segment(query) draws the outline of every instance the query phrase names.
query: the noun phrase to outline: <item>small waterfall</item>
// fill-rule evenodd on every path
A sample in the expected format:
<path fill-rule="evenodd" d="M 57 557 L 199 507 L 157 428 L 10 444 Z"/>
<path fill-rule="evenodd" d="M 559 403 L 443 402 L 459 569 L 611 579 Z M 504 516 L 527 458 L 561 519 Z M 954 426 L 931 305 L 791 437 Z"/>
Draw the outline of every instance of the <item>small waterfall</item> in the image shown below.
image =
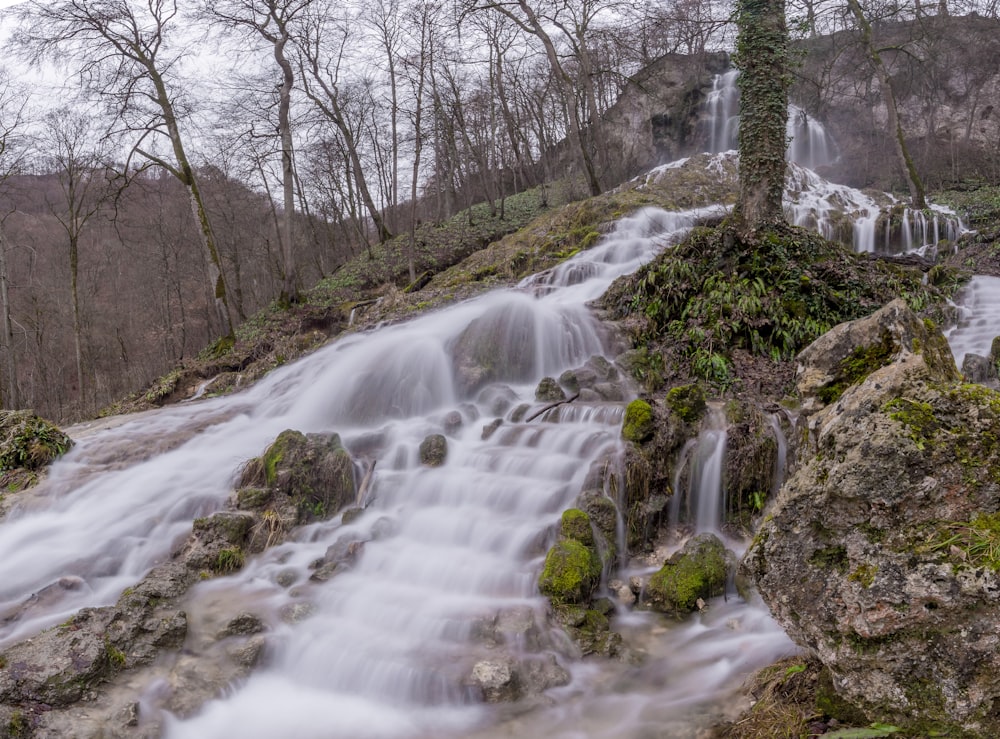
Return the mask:
<path fill-rule="evenodd" d="M 989 356 L 993 339 L 1000 334 L 1000 277 L 984 276 L 974 276 L 955 299 L 960 307 L 961 314 L 957 325 L 946 332 L 957 365 L 960 370 L 966 354 L 971 353 L 983 356 Z"/>
<path fill-rule="evenodd" d="M 713 86 L 704 103 L 706 125 L 707 152 L 718 153 L 737 148 L 739 123 L 739 90 L 737 86 L 739 71 L 734 69 L 713 77 Z M 797 105 L 789 104 L 786 132 L 789 143 L 786 155 L 789 161 L 811 168 L 829 165 L 837 159 L 838 149 L 830 134 L 822 124 Z"/>
<path fill-rule="evenodd" d="M 678 456 L 674 474 L 674 496 L 671 502 L 670 519 L 674 525 L 686 523 L 694 527 L 694 533 L 708 532 L 721 533 L 726 506 L 724 480 L 725 455 L 727 436 L 725 417 L 720 409 L 710 407 L 698 436 L 688 440 Z"/>
<path fill-rule="evenodd" d="M 839 156 L 836 144 L 824 126 L 803 109 L 790 103 L 786 128 L 786 133 L 789 143 L 787 159 L 809 169 L 831 165 Z"/>
<path fill-rule="evenodd" d="M 736 82 L 739 72 L 734 69 L 714 77 L 712 90 L 707 97 L 705 104 L 709 121 L 708 152 L 717 153 L 735 149 L 737 145 L 739 94 Z"/>

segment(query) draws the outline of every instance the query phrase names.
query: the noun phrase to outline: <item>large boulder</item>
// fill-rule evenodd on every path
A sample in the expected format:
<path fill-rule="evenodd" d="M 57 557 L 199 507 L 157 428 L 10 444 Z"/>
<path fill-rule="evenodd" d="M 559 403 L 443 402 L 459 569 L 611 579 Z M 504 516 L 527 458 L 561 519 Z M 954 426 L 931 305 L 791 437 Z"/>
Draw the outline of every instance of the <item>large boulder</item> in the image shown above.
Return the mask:
<path fill-rule="evenodd" d="M 979 385 L 960 384 L 942 336 L 896 302 L 869 319 L 838 327 L 800 355 L 800 392 L 822 409 L 810 415 L 808 449 L 800 449 L 800 466 L 782 488 L 743 563 L 775 617 L 796 642 L 814 652 L 830 672 L 836 693 L 874 720 L 892 722 L 920 735 L 1000 736 L 1000 542 L 1000 394 Z M 842 371 L 847 361 L 877 355 L 861 378 L 848 382 Z M 818 391 L 840 383 L 841 394 L 824 407 Z M 836 354 L 824 356 L 823 346 Z"/>

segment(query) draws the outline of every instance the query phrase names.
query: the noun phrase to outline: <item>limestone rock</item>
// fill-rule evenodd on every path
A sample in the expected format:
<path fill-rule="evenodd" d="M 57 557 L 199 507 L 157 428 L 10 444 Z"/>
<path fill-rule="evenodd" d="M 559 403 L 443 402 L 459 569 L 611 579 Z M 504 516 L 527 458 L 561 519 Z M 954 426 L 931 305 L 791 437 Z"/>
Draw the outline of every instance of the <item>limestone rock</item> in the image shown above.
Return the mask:
<path fill-rule="evenodd" d="M 902 299 L 897 299 L 868 317 L 838 325 L 806 347 L 799 355 L 796 382 L 803 412 L 808 414 L 838 400 L 848 388 L 864 381 L 879 368 L 913 355 L 919 355 L 923 358 L 922 369 L 927 379 L 950 382 L 959 378 L 947 340 L 932 323 L 923 321 L 910 310 Z"/>
<path fill-rule="evenodd" d="M 784 486 L 744 559 L 744 567 L 777 619 L 796 642 L 814 652 L 831 673 L 837 693 L 876 720 L 903 726 L 919 735 L 1000 736 L 1000 648 L 1000 561 L 995 554 L 1000 546 L 1000 394 L 979 385 L 954 383 L 954 369 L 938 351 L 912 352 L 915 339 L 924 347 L 940 346 L 941 338 L 922 331 L 899 305 L 892 304 L 864 338 L 848 325 L 816 343 L 835 354 L 825 362 L 813 348 L 799 383 L 815 399 L 837 373 L 821 370 L 852 354 L 851 337 L 862 347 L 883 341 L 895 359 L 844 390 L 842 398 L 815 415 L 809 457 L 801 453 L 800 466 Z"/>

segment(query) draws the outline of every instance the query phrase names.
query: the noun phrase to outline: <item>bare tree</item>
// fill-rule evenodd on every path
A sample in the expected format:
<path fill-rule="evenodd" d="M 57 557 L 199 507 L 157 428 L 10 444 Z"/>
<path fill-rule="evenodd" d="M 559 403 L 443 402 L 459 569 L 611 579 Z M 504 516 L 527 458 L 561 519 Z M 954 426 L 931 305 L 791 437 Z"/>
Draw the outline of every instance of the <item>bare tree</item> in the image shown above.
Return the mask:
<path fill-rule="evenodd" d="M 26 152 L 20 140 L 25 119 L 24 115 L 27 102 L 27 92 L 14 83 L 5 69 L 0 68 L 0 195 L 5 194 L 11 177 L 19 171 Z M 19 400 L 16 364 L 13 351 L 13 329 L 9 288 L 9 275 L 7 261 L 7 240 L 4 233 L 4 222 L 10 212 L 5 209 L 0 215 L 0 309 L 2 322 L 0 340 L 4 354 L 6 375 L 0 398 L 0 407 L 18 408 Z"/>
<path fill-rule="evenodd" d="M 569 139 L 579 158 L 590 193 L 597 196 L 602 190 L 588 137 L 594 134 L 585 132 L 585 116 L 581 115 L 577 94 L 579 89 L 585 101 L 585 109 L 590 116 L 589 124 L 595 128 L 598 124 L 591 77 L 592 72 L 585 36 L 600 4 L 591 0 L 584 0 L 579 3 L 558 2 L 545 5 L 532 3 L 527 0 L 513 0 L 505 2 L 495 2 L 491 0 L 472 0 L 468 8 L 473 11 L 496 11 L 507 17 L 525 32 L 532 35 L 541 43 L 553 74 L 557 79 L 568 126 Z M 564 62 L 555 38 L 548 30 L 553 28 L 559 31 L 572 50 L 576 62 L 580 67 L 577 81 Z"/>
<path fill-rule="evenodd" d="M 848 0 L 848 6 L 856 21 L 862 37 L 862 43 L 878 80 L 885 102 L 887 113 L 887 124 L 899 165 L 908 187 L 913 208 L 924 209 L 926 204 L 923 184 L 907 148 L 890 75 L 874 42 L 872 28 L 858 0 Z"/>
<path fill-rule="evenodd" d="M 167 36 L 179 18 L 178 0 L 146 0 L 142 4 L 121 0 L 31 0 L 17 10 L 21 23 L 14 40 L 36 60 L 48 59 L 75 65 L 85 89 L 106 101 L 132 137 L 132 152 L 175 176 L 186 187 L 199 228 L 206 264 L 206 272 L 218 319 L 225 334 L 232 336 L 234 325 L 227 286 L 209 217 L 194 169 L 189 159 L 180 125 L 181 118 L 177 98 L 168 81 L 175 74 L 182 51 L 170 52 L 166 46 Z M 159 153 L 157 145 L 162 142 L 167 144 L 172 156 Z"/>
<path fill-rule="evenodd" d="M 107 167 L 108 157 L 108 142 L 92 120 L 67 108 L 52 111 L 46 116 L 41 144 L 45 150 L 47 167 L 58 180 L 60 196 L 57 202 L 53 202 L 46 193 L 46 201 L 50 211 L 60 224 L 66 236 L 70 274 L 70 287 L 78 400 L 83 405 L 85 387 L 83 365 L 82 330 L 79 288 L 79 257 L 81 236 L 90 221 L 99 213 L 116 191 L 115 183 Z"/>
<path fill-rule="evenodd" d="M 305 93 L 325 120 L 333 124 L 338 132 L 350 161 L 352 178 L 359 197 L 375 228 L 380 242 L 392 237 L 381 210 L 371 194 L 360 152 L 359 136 L 347 114 L 350 96 L 342 78 L 344 56 L 351 36 L 347 28 L 335 18 L 330 8 L 314 3 L 306 20 L 304 33 L 296 40 L 299 51 L 299 64 Z"/>
<path fill-rule="evenodd" d="M 206 0 L 205 9 L 216 21 L 232 28 L 242 29 L 267 41 L 271 46 L 274 59 L 281 73 L 281 82 L 278 88 L 278 132 L 280 140 L 283 205 L 280 233 L 281 248 L 284 278 L 282 290 L 282 298 L 293 303 L 297 299 L 299 286 L 293 248 L 293 224 L 295 213 L 294 157 L 291 114 L 291 101 L 295 78 L 289 47 L 298 18 L 304 14 L 313 0 Z"/>

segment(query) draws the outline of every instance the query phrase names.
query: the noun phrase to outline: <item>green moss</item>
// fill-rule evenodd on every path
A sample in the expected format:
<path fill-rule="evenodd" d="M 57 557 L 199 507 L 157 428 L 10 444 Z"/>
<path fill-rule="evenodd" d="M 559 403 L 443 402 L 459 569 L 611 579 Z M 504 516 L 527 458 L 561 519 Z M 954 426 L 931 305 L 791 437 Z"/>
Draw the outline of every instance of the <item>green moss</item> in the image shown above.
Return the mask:
<path fill-rule="evenodd" d="M 883 411 L 887 412 L 892 419 L 904 425 L 908 432 L 907 436 L 915 443 L 918 449 L 924 450 L 940 426 L 933 407 L 928 403 L 900 397 L 892 400 L 883 406 Z"/>
<path fill-rule="evenodd" d="M 648 402 L 640 399 L 635 399 L 627 406 L 623 422 L 622 435 L 626 440 L 638 443 L 643 442 L 652 437 L 655 428 L 652 408 Z"/>
<path fill-rule="evenodd" d="M 30 721 L 26 715 L 19 709 L 12 710 L 6 729 L 8 735 L 13 739 L 19 739 L 30 736 L 31 732 L 31 726 Z"/>
<path fill-rule="evenodd" d="M 690 384 L 672 388 L 666 393 L 665 404 L 682 420 L 688 423 L 695 423 L 700 420 L 706 409 L 705 393 L 698 384 Z"/>
<path fill-rule="evenodd" d="M 848 580 L 857 582 L 867 589 L 873 584 L 878 568 L 872 565 L 862 564 L 855 569 L 848 577 Z"/>
<path fill-rule="evenodd" d="M 662 568 L 651 577 L 648 585 L 647 592 L 651 602 L 665 611 L 679 615 L 696 609 L 698 598 L 706 599 L 722 593 L 726 584 L 727 572 L 724 547 L 717 539 L 700 545 L 692 551 L 683 551 L 664 564 Z"/>
<path fill-rule="evenodd" d="M 848 388 L 861 382 L 873 372 L 889 363 L 894 352 L 894 347 L 890 337 L 886 334 L 880 342 L 871 345 L 858 347 L 849 355 L 839 363 L 835 376 L 835 381 L 819 389 L 818 394 L 821 400 L 826 404 L 836 402 Z"/>
<path fill-rule="evenodd" d="M 834 569 L 842 573 L 847 572 L 848 562 L 846 548 L 841 545 L 833 545 L 815 550 L 808 560 L 812 566 L 822 569 Z"/>
<path fill-rule="evenodd" d="M 820 672 L 817 680 L 815 696 L 815 704 L 818 711 L 825 716 L 836 719 L 844 724 L 858 726 L 867 724 L 870 720 L 863 711 L 848 701 L 844 699 L 836 692 L 831 675 L 828 670 L 824 668 Z"/>
<path fill-rule="evenodd" d="M 578 509 L 568 509 L 563 513 L 561 518 L 560 533 L 561 537 L 577 541 L 589 548 L 595 547 L 595 543 L 590 518 L 586 512 Z"/>
<path fill-rule="evenodd" d="M 109 664 L 116 670 L 122 669 L 126 664 L 126 656 L 124 652 L 117 648 L 106 639 L 105 642 L 105 650 Z"/>
<path fill-rule="evenodd" d="M 598 559 L 592 550 L 580 542 L 572 539 L 560 539 L 547 553 L 539 585 L 542 593 L 550 598 L 556 603 L 582 603 L 588 599 L 597 583 L 600 575 L 600 565 Z"/>

